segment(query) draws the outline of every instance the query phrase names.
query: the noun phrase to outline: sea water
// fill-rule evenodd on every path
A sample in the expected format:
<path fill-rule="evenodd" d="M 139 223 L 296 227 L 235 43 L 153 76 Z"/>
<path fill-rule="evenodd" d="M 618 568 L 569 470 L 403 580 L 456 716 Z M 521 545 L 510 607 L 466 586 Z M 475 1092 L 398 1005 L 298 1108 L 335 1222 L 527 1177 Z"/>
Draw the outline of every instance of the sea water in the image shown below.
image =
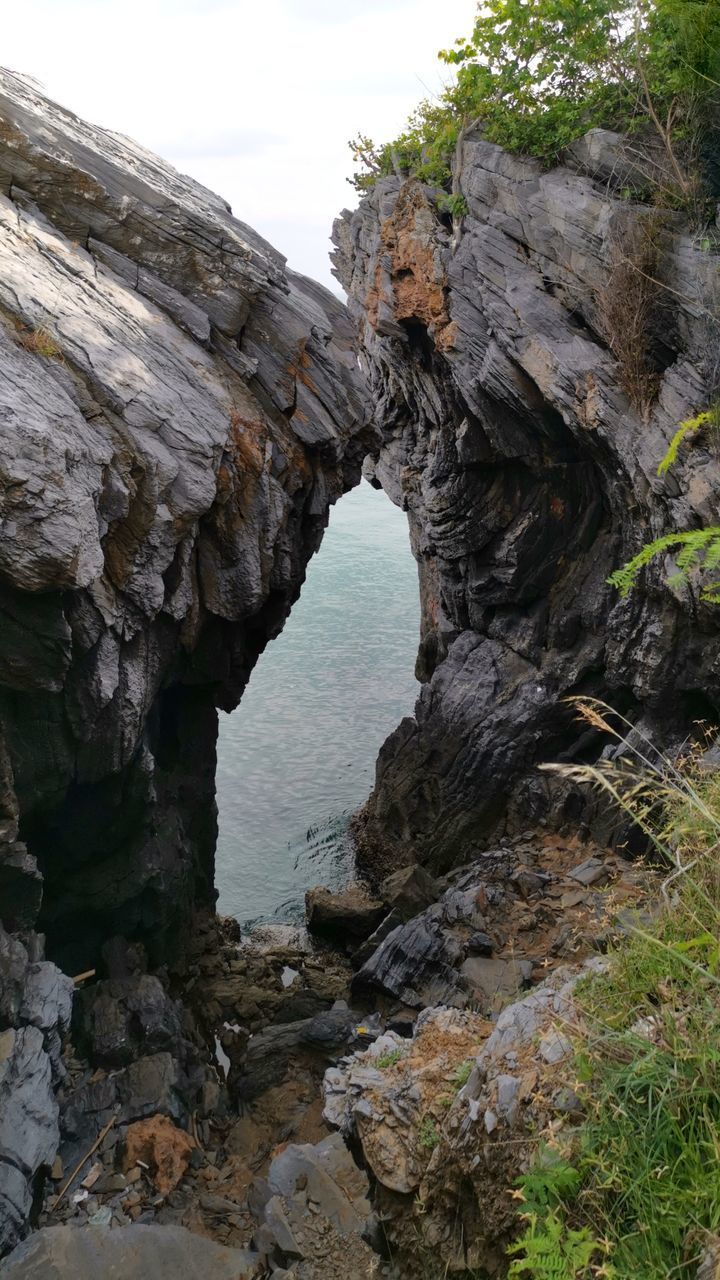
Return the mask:
<path fill-rule="evenodd" d="M 319 883 L 338 888 L 352 875 L 352 851 L 347 832 L 349 818 L 367 797 L 373 785 L 375 758 L 384 739 L 412 709 L 418 689 L 413 673 L 419 634 L 418 572 L 410 550 L 406 516 L 365 481 L 334 507 L 319 553 L 311 560 L 303 590 L 281 635 L 270 643 L 258 662 L 237 711 L 221 717 L 218 751 L 217 790 L 219 825 L 216 880 L 220 894 L 218 908 L 247 926 L 262 921 L 302 920 L 305 889 Z"/>

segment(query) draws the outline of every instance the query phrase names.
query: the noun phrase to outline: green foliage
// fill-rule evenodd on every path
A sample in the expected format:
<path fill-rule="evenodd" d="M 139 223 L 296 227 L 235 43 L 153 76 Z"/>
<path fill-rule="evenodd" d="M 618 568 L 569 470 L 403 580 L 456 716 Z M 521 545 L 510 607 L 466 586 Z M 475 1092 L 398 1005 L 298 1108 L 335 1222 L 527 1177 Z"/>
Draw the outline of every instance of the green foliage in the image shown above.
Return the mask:
<path fill-rule="evenodd" d="M 453 1076 L 453 1083 L 457 1091 L 461 1089 L 467 1082 L 471 1074 L 475 1064 L 473 1059 L 468 1059 L 457 1068 Z"/>
<path fill-rule="evenodd" d="M 426 1114 L 423 1119 L 419 1131 L 419 1140 L 420 1144 L 424 1149 L 432 1151 L 439 1144 L 440 1136 L 435 1120 L 430 1114 Z"/>
<path fill-rule="evenodd" d="M 699 530 L 671 533 L 658 538 L 643 547 L 639 553 L 609 577 L 608 582 L 619 590 L 621 597 L 625 597 L 636 584 L 640 571 L 658 556 L 673 552 L 679 552 L 675 557 L 676 571 L 668 579 L 668 585 L 675 587 L 686 585 L 692 572 L 699 569 L 703 574 L 711 573 L 720 566 L 720 526 L 710 526 Z M 707 581 L 701 586 L 699 598 L 706 603 L 720 603 L 720 581 Z"/>
<path fill-rule="evenodd" d="M 705 411 L 693 418 L 682 422 L 675 433 L 665 455 L 658 466 L 658 475 L 662 477 L 677 460 L 680 446 L 688 436 L 709 425 L 714 425 L 715 415 L 712 411 Z"/>
<path fill-rule="evenodd" d="M 698 128 L 710 129 L 720 87 L 720 0 L 532 0 L 490 0 L 479 7 L 472 33 L 438 56 L 458 74 L 435 102 L 421 102 L 400 138 L 379 148 L 361 136 L 350 146 L 363 167 L 352 180 L 361 191 L 383 173 L 413 173 L 426 182 L 441 185 L 449 180 L 452 155 L 462 128 L 471 121 L 481 123 L 486 137 L 512 151 L 535 155 L 550 165 L 565 148 L 592 127 L 632 128 L 650 125 L 670 147 L 694 147 Z M 678 165 L 678 182 L 685 185 Z"/>
<path fill-rule="evenodd" d="M 510 1280 L 529 1276 L 533 1280 L 573 1280 L 577 1277 L 587 1277 L 590 1273 L 591 1263 L 602 1256 L 602 1246 L 585 1227 L 575 1230 L 568 1227 L 560 1215 L 552 1211 L 539 1218 L 534 1212 L 527 1215 L 527 1225 L 522 1237 L 507 1251 L 511 1254 L 518 1255 L 511 1264 L 508 1273 Z M 612 1276 L 612 1271 L 606 1268 L 605 1275 Z"/>
<path fill-rule="evenodd" d="M 451 214 L 453 218 L 460 218 L 466 215 L 470 211 L 466 199 L 461 193 L 446 194 L 448 193 L 442 193 L 438 200 L 438 206 L 440 210 Z"/>
<path fill-rule="evenodd" d="M 583 1179 L 577 1169 L 561 1154 L 547 1146 L 543 1146 L 529 1170 L 518 1180 L 525 1212 L 541 1216 L 548 1210 L 557 1208 L 566 1200 L 575 1196 Z"/>
<path fill-rule="evenodd" d="M 561 1245 L 570 1225 L 604 1246 L 606 1260 L 595 1273 L 637 1280 L 671 1276 L 676 1280 L 696 1280 L 702 1239 L 720 1229 L 720 1180 L 716 1175 L 720 1145 L 720 913 L 720 778 L 704 770 L 691 754 L 682 765 L 663 758 L 651 769 L 647 742 L 637 738 L 630 742 L 613 725 L 617 718 L 598 714 L 598 704 L 583 700 L 578 707 L 585 720 L 623 740 L 625 763 L 607 764 L 605 779 L 595 765 L 553 766 L 565 778 L 598 786 L 651 834 L 658 851 L 671 861 L 661 898 L 665 905 L 649 923 L 639 918 L 631 937 L 612 954 L 610 973 L 594 976 L 575 987 L 583 1046 L 576 1059 L 576 1090 L 584 1097 L 585 1119 L 581 1129 L 569 1138 L 576 1177 L 555 1187 L 540 1158 L 523 1181 L 535 1237 L 542 1235 L 542 1248 L 527 1230 L 520 1243 L 529 1258 L 531 1245 L 540 1255 L 536 1271 L 514 1274 L 567 1276 Z M 545 1256 L 552 1257 L 556 1272 L 548 1271 Z"/>
<path fill-rule="evenodd" d="M 397 1063 L 404 1055 L 400 1049 L 396 1048 L 378 1057 L 375 1062 L 375 1066 L 379 1069 L 385 1069 Z"/>

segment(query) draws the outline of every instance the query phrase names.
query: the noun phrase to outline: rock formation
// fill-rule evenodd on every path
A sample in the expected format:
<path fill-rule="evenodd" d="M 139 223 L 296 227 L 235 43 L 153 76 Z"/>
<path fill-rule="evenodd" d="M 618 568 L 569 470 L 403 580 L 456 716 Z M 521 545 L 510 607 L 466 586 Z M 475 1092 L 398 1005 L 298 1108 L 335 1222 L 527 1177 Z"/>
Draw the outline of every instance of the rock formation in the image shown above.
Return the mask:
<path fill-rule="evenodd" d="M 100 940 L 115 933 L 146 937 L 154 962 L 176 952 L 192 905 L 213 902 L 215 708 L 234 708 L 260 651 L 281 628 L 327 521 L 329 505 L 356 481 L 368 445 L 361 387 L 345 309 L 327 290 L 287 270 L 282 256 L 232 214 L 225 202 L 125 138 L 90 126 L 43 98 L 31 82 L 4 72 L 0 81 L 0 336 L 3 377 L 0 389 L 0 889 L 5 927 L 31 927 L 38 915 L 53 957 L 79 969 L 95 963 Z"/>
<path fill-rule="evenodd" d="M 378 872 L 416 857 L 436 872 L 466 860 L 489 835 L 527 826 L 544 816 L 567 817 L 535 765 L 558 757 L 579 742 L 579 730 L 563 700 L 574 693 L 604 697 L 662 743 L 673 746 L 696 718 L 715 717 L 720 701 L 717 610 L 699 605 L 691 592 L 665 585 L 662 563 L 648 571 L 643 589 L 621 601 L 606 576 L 655 536 L 717 522 L 720 472 L 715 449 L 707 439 L 682 452 L 680 465 L 661 478 L 656 470 L 680 421 L 709 404 L 718 383 L 717 258 L 678 217 L 623 198 L 638 178 L 618 136 L 596 130 L 572 148 L 564 166 L 548 172 L 535 160 L 512 157 L 474 131 L 463 139 L 455 166 L 455 189 L 468 211 L 452 223 L 439 193 L 412 179 L 386 178 L 335 225 L 335 270 L 350 296 L 382 440 L 373 476 L 408 513 L 420 573 L 423 619 L 418 674 L 424 683 L 414 717 L 404 720 L 380 751 L 375 790 L 361 822 L 360 844 L 366 866 Z M 579 743 L 586 760 L 601 750 L 590 732 Z"/>
<path fill-rule="evenodd" d="M 233 709 L 266 642 L 280 631 L 322 537 L 331 503 L 357 481 L 370 438 L 348 314 L 330 292 L 286 269 L 285 260 L 214 195 L 127 139 L 86 124 L 44 98 L 31 82 L 4 71 L 0 76 L 0 663 L 0 921 L 13 938 L 0 929 L 0 1251 L 22 1234 L 41 1170 L 53 1162 L 58 1143 L 59 1042 L 69 1025 L 72 984 L 44 956 L 41 929 L 51 958 L 73 973 L 93 967 L 104 977 L 75 1011 L 95 1062 L 117 1069 L 112 1077 L 65 1109 L 80 1155 L 115 1106 L 129 1120 L 160 1111 L 183 1116 L 205 1074 L 160 983 L 137 963 L 115 972 L 113 936 L 144 940 L 151 965 L 182 959 L 191 912 L 214 904 L 216 708 Z"/>

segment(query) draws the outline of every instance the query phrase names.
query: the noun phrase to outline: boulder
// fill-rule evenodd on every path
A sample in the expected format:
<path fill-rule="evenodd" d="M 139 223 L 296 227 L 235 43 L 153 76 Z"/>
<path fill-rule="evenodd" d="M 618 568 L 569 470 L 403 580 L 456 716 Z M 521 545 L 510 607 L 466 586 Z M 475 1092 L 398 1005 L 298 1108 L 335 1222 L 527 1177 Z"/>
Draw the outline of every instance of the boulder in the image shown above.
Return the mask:
<path fill-rule="evenodd" d="M 283 1080 L 292 1058 L 309 1056 L 328 1064 L 357 1045 L 371 1043 L 380 1032 L 379 1017 L 366 1017 L 352 1010 L 343 1002 L 337 1002 L 334 1007 L 311 1018 L 283 1025 L 269 1027 L 249 1040 L 247 1052 L 237 1071 L 231 1072 L 231 1083 L 240 1098 L 246 1101 L 252 1099 Z"/>
<path fill-rule="evenodd" d="M 341 1137 L 333 1133 L 318 1144 L 289 1145 L 275 1157 L 270 1167 L 265 1192 L 252 1198 L 260 1223 L 255 1242 L 267 1262 L 282 1274 L 285 1266 L 305 1280 L 363 1280 L 377 1270 L 378 1260 L 362 1236 L 372 1227 L 367 1175 L 356 1166 Z"/>
<path fill-rule="evenodd" d="M 322 887 L 311 888 L 306 894 L 306 915 L 308 927 L 314 933 L 344 945 L 350 942 L 363 940 L 371 935 L 388 912 L 383 902 L 373 897 L 365 887 L 354 883 L 338 893 Z"/>
<path fill-rule="evenodd" d="M 153 975 L 136 973 L 121 978 L 98 982 L 79 992 L 75 1005 L 76 1032 L 79 1043 L 94 1063 L 111 1068 L 122 1067 L 143 1056 L 163 1051 L 179 1053 L 183 1039 L 180 1006 L 168 997 L 159 979 Z"/>
<path fill-rule="evenodd" d="M 472 1000 L 478 1003 L 484 1012 L 499 1011 L 511 996 L 515 996 L 521 989 L 529 984 L 533 969 L 532 961 L 522 959 L 507 959 L 476 956 L 466 959 L 461 967 L 461 973 L 468 985 Z"/>
<path fill-rule="evenodd" d="M 440 1003 L 461 1007 L 467 1003 L 468 995 L 460 977 L 458 966 L 463 954 L 462 946 L 440 921 L 425 913 L 408 922 L 395 928 L 354 976 L 351 987 L 353 994 L 360 997 L 379 991 L 396 998 L 404 1004 L 417 1009 Z"/>
<path fill-rule="evenodd" d="M 0 1031 L 0 1252 L 13 1245 L 22 1233 L 24 1222 L 32 1201 L 32 1187 L 36 1173 L 53 1162 L 59 1143 L 58 1110 L 52 1088 L 51 1062 L 45 1050 L 42 1031 L 34 1026 Z"/>
<path fill-rule="evenodd" d="M 318 1144 L 290 1145 L 276 1156 L 271 1165 L 267 1178 L 270 1189 L 278 1196 L 291 1197 L 299 1190 L 305 1191 L 307 1199 L 318 1205 L 322 1214 L 343 1234 L 360 1234 L 370 1213 L 368 1176 L 356 1165 L 347 1147 L 338 1133 L 330 1135 Z"/>
<path fill-rule="evenodd" d="M 247 1251 L 227 1248 L 178 1226 L 136 1225 L 117 1228 L 91 1226 L 81 1229 L 65 1225 L 42 1229 L 14 1251 L 3 1265 L 3 1280 L 98 1280 L 102 1277 L 120 1277 L 124 1280 L 210 1280 L 250 1280 L 259 1274 L 257 1257 Z"/>
<path fill-rule="evenodd" d="M 398 913 L 403 921 L 410 919 L 435 901 L 440 895 L 440 889 L 434 878 L 420 865 L 416 863 L 399 869 L 384 879 L 379 889 L 379 896 L 389 909 Z"/>

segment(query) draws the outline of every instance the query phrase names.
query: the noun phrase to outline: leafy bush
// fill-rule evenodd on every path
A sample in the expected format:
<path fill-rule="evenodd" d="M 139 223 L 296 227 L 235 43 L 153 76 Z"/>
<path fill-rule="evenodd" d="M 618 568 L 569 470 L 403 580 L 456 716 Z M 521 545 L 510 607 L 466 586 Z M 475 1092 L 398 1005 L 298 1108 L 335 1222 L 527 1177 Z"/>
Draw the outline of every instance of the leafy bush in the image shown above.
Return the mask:
<path fill-rule="evenodd" d="M 619 590 L 621 597 L 627 596 L 637 583 L 641 570 L 661 555 L 675 553 L 675 571 L 667 580 L 669 586 L 678 587 L 687 585 L 694 573 L 703 577 L 699 590 L 699 599 L 705 603 L 720 604 L 720 581 L 704 579 L 704 575 L 714 573 L 720 566 L 720 526 L 707 526 L 700 529 L 666 534 L 643 546 L 636 556 L 610 575 L 608 582 Z M 707 427 L 717 428 L 718 411 L 715 407 L 681 423 L 658 467 L 658 475 L 663 475 L 677 461 L 680 445 L 692 434 Z"/>
<path fill-rule="evenodd" d="M 480 6 L 472 33 L 438 56 L 458 73 L 436 102 L 426 100 L 419 105 L 399 138 L 378 148 L 362 134 L 350 146 L 361 167 L 351 180 L 360 191 L 372 185 L 378 176 L 391 173 L 414 174 L 424 181 L 440 185 L 448 182 L 452 155 L 462 129 L 472 121 L 482 124 L 486 138 L 510 150 L 536 156 L 550 165 L 566 147 L 591 127 L 650 128 L 663 142 L 682 199 L 694 184 L 685 167 L 689 156 L 710 150 L 706 141 L 717 108 L 720 85 L 720 0 L 532 0 L 490 0 Z"/>
<path fill-rule="evenodd" d="M 571 1229 L 553 1210 L 540 1217 L 533 1213 L 527 1215 L 527 1227 L 521 1238 L 509 1249 L 508 1253 L 520 1255 L 511 1263 L 508 1274 L 511 1280 L 524 1277 L 533 1280 L 571 1280 L 591 1274 L 590 1264 L 602 1257 L 603 1245 L 594 1239 L 587 1228 Z M 606 1269 L 605 1276 L 612 1274 Z"/>
<path fill-rule="evenodd" d="M 457 1091 L 466 1084 L 469 1079 L 475 1064 L 473 1059 L 468 1059 L 457 1068 L 453 1076 L 453 1083 Z"/>
<path fill-rule="evenodd" d="M 442 212 L 447 212 L 454 218 L 460 218 L 466 215 L 469 210 L 466 198 L 460 193 L 455 193 L 451 194 L 443 193 L 438 200 L 438 206 Z"/>
<path fill-rule="evenodd" d="M 685 585 L 689 581 L 691 573 L 698 569 L 705 573 L 711 573 L 720 567 L 720 526 L 711 526 L 697 530 L 668 533 L 643 546 L 640 552 L 622 567 L 609 576 L 608 582 L 618 588 L 621 596 L 626 597 L 636 583 L 641 570 L 660 555 L 678 552 L 675 558 L 676 569 L 667 580 L 669 586 L 677 587 Z M 713 580 L 704 583 L 700 588 L 699 597 L 705 603 L 720 604 L 720 581 Z"/>

